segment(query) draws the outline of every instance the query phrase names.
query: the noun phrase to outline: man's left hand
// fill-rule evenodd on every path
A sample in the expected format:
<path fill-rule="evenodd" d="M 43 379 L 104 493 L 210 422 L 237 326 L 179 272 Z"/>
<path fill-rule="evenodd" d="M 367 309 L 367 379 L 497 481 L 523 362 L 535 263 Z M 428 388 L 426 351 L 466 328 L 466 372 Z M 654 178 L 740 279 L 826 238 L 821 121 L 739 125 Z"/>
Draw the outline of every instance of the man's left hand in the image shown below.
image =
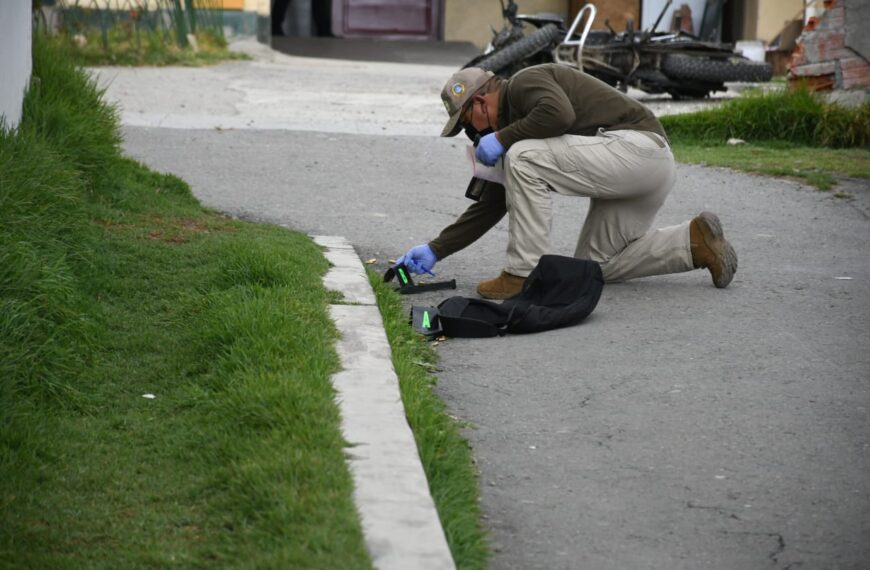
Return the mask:
<path fill-rule="evenodd" d="M 501 156 L 505 153 L 505 149 L 498 139 L 495 133 L 490 133 L 481 138 L 476 150 L 476 159 L 480 162 L 488 166 L 493 166 Z"/>

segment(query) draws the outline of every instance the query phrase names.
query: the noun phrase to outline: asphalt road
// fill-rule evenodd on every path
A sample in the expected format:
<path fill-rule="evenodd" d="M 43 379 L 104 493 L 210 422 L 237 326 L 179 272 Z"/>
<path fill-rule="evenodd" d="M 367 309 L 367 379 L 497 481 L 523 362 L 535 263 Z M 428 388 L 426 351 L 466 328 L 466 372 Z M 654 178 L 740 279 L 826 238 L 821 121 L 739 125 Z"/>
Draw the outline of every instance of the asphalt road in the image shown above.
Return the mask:
<path fill-rule="evenodd" d="M 492 569 L 868 568 L 870 561 L 870 223 L 865 186 L 854 185 L 858 200 L 841 200 L 793 182 L 681 164 L 675 189 L 659 216 L 658 225 L 677 223 L 707 209 L 718 213 L 740 257 L 740 270 L 728 290 L 716 290 L 704 270 L 606 286 L 597 311 L 580 326 L 534 335 L 478 340 L 453 339 L 439 345 L 438 391 L 454 415 L 462 419 L 480 471 L 485 521 L 496 550 Z M 290 60 L 236 64 L 212 72 L 255 78 L 261 101 L 293 97 L 283 110 L 294 122 L 312 118 L 306 129 L 183 128 L 184 110 L 148 109 L 148 82 L 161 74 L 107 70 L 115 85 L 108 95 L 124 103 L 123 89 L 130 85 L 126 117 L 162 114 L 163 127 L 126 126 L 124 149 L 156 169 L 184 176 L 203 204 L 248 219 L 278 223 L 307 233 L 346 235 L 363 259 L 375 258 L 380 269 L 411 246 L 428 240 L 466 208 L 464 141 L 436 137 L 441 115 L 437 96 L 444 70 L 435 66 L 408 71 L 406 79 L 427 86 L 416 91 L 434 98 L 434 112 L 413 125 L 396 119 L 404 100 L 384 108 L 381 99 L 355 98 L 354 117 L 371 105 L 371 129 L 342 130 L 342 108 L 333 123 L 312 112 L 297 113 L 304 90 L 264 92 L 264 85 L 295 74 L 306 62 Z M 457 278 L 460 295 L 473 295 L 476 282 L 497 275 L 504 262 L 506 220 L 472 247 L 436 265 L 437 278 Z M 553 244 L 557 253 L 570 254 L 587 206 L 585 199 L 557 197 Z M 352 96 L 385 68 L 365 68 L 359 85 L 349 67 L 337 73 Z M 258 124 L 257 114 L 236 105 L 233 112 L 212 112 L 229 122 Z M 224 96 L 191 80 L 205 108 Z M 439 292 L 408 300 L 417 304 L 436 303 L 451 293 Z M 200 112 L 198 126 L 207 126 L 210 119 Z M 390 71 L 375 89 L 394 80 Z M 378 120 L 389 127 L 375 133 Z"/>

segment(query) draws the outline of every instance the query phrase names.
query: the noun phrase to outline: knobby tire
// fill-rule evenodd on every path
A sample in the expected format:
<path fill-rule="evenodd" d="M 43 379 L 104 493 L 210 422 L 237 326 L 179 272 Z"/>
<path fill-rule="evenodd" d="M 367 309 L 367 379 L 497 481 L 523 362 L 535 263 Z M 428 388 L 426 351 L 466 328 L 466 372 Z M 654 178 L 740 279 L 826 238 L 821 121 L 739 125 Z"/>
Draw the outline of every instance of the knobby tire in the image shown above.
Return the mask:
<path fill-rule="evenodd" d="M 772 66 L 769 64 L 751 61 L 736 55 L 726 59 L 714 59 L 706 57 L 680 54 L 669 54 L 662 58 L 661 69 L 668 76 L 677 79 L 683 79 L 713 82 L 765 82 L 770 80 L 772 76 Z"/>
<path fill-rule="evenodd" d="M 516 42 L 478 61 L 474 66 L 496 73 L 535 54 L 552 43 L 561 33 L 557 26 L 553 24 L 549 24 Z"/>

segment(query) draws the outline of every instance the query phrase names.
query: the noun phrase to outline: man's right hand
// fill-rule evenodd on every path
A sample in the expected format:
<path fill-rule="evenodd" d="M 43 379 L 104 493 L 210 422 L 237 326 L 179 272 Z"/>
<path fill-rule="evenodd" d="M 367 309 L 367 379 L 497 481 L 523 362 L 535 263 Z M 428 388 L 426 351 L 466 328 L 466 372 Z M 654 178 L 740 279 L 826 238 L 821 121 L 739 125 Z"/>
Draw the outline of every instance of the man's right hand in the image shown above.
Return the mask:
<path fill-rule="evenodd" d="M 432 274 L 431 270 L 438 260 L 434 252 L 428 244 L 424 244 L 413 247 L 404 255 L 396 260 L 396 264 L 404 264 L 412 273 L 417 274 L 427 273 Z"/>

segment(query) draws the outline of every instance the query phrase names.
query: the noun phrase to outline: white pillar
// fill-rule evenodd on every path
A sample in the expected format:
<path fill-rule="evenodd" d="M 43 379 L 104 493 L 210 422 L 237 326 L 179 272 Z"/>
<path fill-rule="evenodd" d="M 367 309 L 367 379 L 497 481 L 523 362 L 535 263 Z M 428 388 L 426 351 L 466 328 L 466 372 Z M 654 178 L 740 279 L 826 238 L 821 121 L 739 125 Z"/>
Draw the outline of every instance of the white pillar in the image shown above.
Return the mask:
<path fill-rule="evenodd" d="M 20 122 L 24 95 L 30 79 L 32 67 L 31 42 L 32 38 L 31 9 L 31 0 L 1 0 L 0 5 L 0 64 L 0 116 L 7 127 L 16 127 Z"/>

